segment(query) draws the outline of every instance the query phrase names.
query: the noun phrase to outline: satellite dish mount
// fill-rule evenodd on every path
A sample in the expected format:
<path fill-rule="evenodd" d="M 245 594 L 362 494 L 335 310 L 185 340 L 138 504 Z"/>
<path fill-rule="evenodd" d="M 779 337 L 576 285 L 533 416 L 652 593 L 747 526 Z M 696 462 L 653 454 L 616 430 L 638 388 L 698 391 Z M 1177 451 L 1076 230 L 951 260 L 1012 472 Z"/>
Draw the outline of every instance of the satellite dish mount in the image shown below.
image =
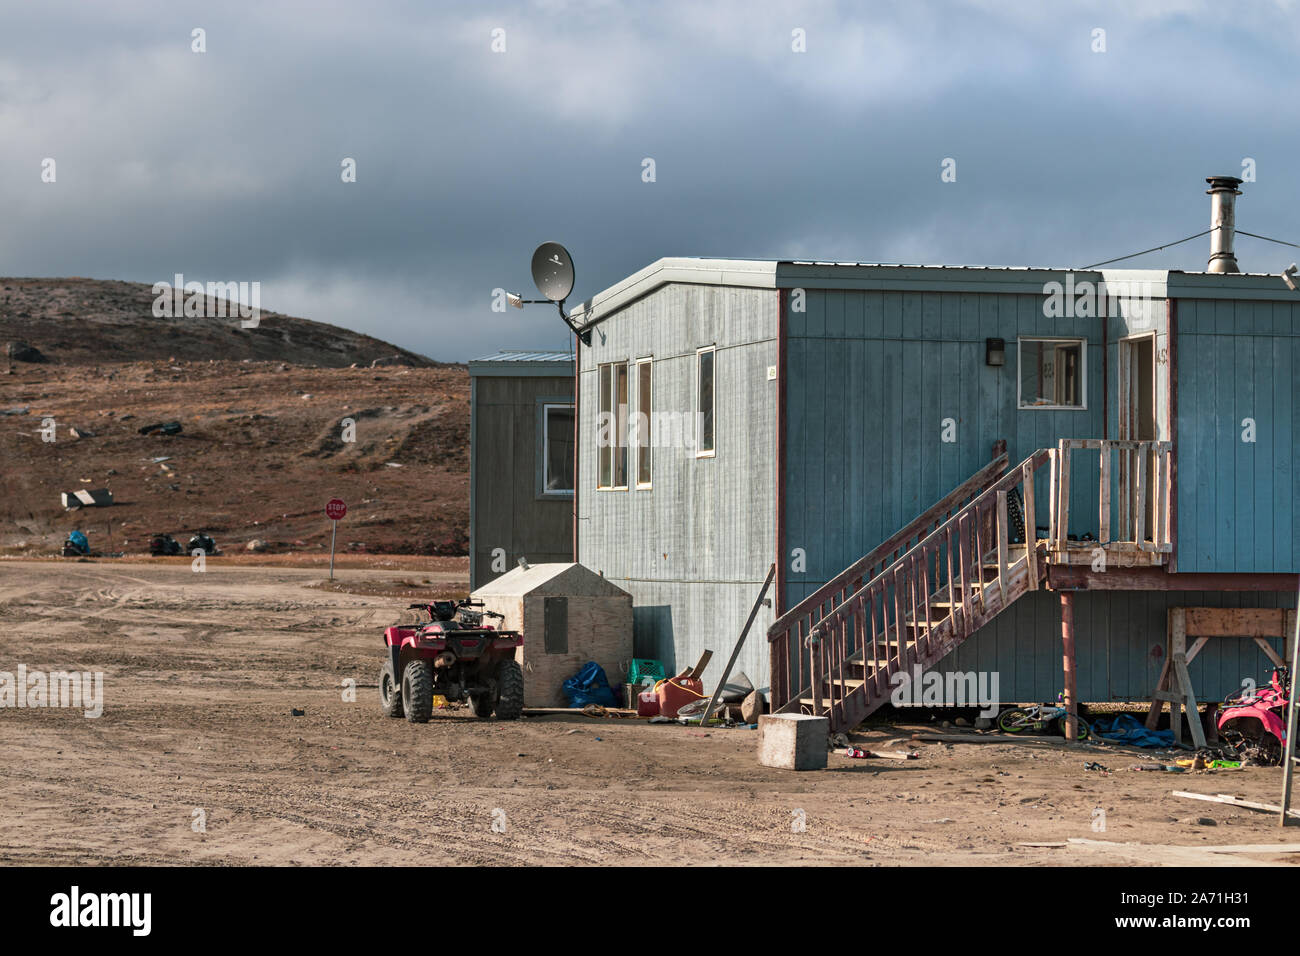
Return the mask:
<path fill-rule="evenodd" d="M 586 345 L 590 344 L 591 330 L 577 327 L 564 312 L 564 305 L 573 288 L 575 280 L 575 271 L 572 259 L 566 248 L 557 242 L 543 242 L 534 252 L 531 265 L 532 276 L 538 290 L 546 298 L 539 300 L 526 300 L 514 295 L 508 296 L 511 305 L 521 308 L 525 304 L 555 303 L 563 321 Z"/>

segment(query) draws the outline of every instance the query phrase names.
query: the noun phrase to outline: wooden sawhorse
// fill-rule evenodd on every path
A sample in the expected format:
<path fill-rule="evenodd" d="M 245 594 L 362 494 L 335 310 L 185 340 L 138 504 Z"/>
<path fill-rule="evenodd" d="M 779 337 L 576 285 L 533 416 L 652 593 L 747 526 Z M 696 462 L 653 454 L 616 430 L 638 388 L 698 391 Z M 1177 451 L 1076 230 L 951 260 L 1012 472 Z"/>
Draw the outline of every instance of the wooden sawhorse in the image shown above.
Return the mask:
<path fill-rule="evenodd" d="M 1198 748 L 1207 746 L 1200 720 L 1197 703 L 1187 667 L 1211 637 L 1243 637 L 1253 639 L 1275 666 L 1286 666 L 1295 628 L 1295 611 L 1286 609 L 1178 607 L 1168 610 L 1168 640 L 1165 660 L 1146 721 L 1147 729 L 1155 729 L 1165 702 L 1170 703 L 1170 726 L 1178 743 L 1182 743 L 1182 717 L 1185 710 L 1193 744 Z M 1283 637 L 1286 642 L 1286 653 L 1280 657 L 1267 641 L 1266 637 Z M 1189 650 L 1186 642 L 1189 635 L 1196 639 Z"/>

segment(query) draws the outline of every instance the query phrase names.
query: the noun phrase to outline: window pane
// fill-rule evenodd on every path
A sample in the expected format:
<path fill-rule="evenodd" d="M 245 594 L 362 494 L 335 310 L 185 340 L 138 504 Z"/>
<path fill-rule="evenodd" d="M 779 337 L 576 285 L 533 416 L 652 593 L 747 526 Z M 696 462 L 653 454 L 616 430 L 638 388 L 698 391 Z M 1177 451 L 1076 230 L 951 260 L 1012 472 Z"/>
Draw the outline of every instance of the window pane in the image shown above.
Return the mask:
<path fill-rule="evenodd" d="M 638 385 L 637 406 L 638 416 L 638 465 L 637 482 L 644 485 L 651 483 L 651 444 L 650 440 L 651 426 L 651 371 L 652 365 L 649 361 L 638 364 Z"/>
<path fill-rule="evenodd" d="M 574 415 L 572 406 L 555 406 L 546 408 L 546 437 L 545 492 L 572 492 L 574 485 L 574 445 L 573 441 Z"/>
<path fill-rule="evenodd" d="M 1082 407 L 1082 343 L 1074 341 L 1021 340 L 1019 352 L 1020 398 L 1022 407 L 1046 406 Z"/>
<path fill-rule="evenodd" d="M 628 474 L 627 424 L 628 420 L 628 369 L 625 363 L 614 365 L 615 379 L 614 399 L 617 410 L 617 429 L 615 437 L 614 462 L 614 487 L 626 487 Z"/>
<path fill-rule="evenodd" d="M 698 398 L 701 433 L 697 451 L 704 452 L 714 451 L 714 350 L 699 352 L 699 369 Z"/>
<path fill-rule="evenodd" d="M 597 433 L 599 470 L 598 479 L 598 487 L 610 487 L 612 483 L 612 467 L 613 457 L 611 427 L 610 423 L 612 413 L 611 402 L 612 392 L 611 377 L 612 367 L 608 364 L 599 366 L 599 411 Z"/>

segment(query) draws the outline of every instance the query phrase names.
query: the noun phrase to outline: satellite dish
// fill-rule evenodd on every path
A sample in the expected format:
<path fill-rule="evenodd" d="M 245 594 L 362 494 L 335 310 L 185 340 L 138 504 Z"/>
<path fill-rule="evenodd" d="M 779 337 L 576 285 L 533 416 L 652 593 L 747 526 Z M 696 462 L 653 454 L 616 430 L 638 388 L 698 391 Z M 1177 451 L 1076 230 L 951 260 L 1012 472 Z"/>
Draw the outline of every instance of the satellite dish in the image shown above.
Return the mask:
<path fill-rule="evenodd" d="M 546 299 L 559 303 L 564 301 L 572 291 L 575 279 L 573 262 L 567 250 L 557 242 L 545 242 L 535 250 L 532 260 L 532 275 L 538 289 Z"/>

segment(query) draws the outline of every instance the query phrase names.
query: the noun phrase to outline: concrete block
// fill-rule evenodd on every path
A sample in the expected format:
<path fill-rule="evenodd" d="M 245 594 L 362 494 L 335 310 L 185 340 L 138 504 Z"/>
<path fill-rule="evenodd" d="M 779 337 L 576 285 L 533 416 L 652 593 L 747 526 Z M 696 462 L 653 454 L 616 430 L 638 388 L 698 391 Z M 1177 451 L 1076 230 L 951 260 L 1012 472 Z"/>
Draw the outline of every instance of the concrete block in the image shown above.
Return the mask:
<path fill-rule="evenodd" d="M 798 714 L 761 715 L 758 722 L 758 740 L 759 763 L 764 766 L 792 770 L 818 770 L 827 767 L 827 742 L 829 731 L 829 718 Z"/>

